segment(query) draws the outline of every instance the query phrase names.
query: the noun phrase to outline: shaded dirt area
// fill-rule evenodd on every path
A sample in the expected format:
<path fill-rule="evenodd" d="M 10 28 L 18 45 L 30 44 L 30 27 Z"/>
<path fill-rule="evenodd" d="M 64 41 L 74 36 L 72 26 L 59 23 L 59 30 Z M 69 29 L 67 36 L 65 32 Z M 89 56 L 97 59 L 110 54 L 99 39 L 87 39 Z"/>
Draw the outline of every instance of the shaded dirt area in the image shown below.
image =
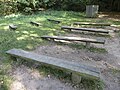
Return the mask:
<path fill-rule="evenodd" d="M 119 21 L 120 19 L 120 12 L 101 12 L 99 15 L 100 18 L 105 18 L 110 19 L 114 21 Z"/>
<path fill-rule="evenodd" d="M 113 59 L 116 60 L 117 60 L 117 58 L 113 56 L 110 55 L 112 54 L 105 54 L 95 53 L 85 50 L 81 50 L 73 48 L 71 48 L 66 45 L 64 46 L 60 45 L 56 45 L 52 43 L 51 42 L 51 46 L 49 42 L 49 45 L 39 47 L 34 51 L 35 53 L 45 55 L 54 57 L 67 60 L 79 63 L 82 63 L 96 67 L 100 67 L 103 68 L 103 67 L 105 68 L 110 65 L 114 67 L 116 67 L 116 63 L 114 62 L 113 64 Z"/>
<path fill-rule="evenodd" d="M 49 75 L 47 76 L 42 75 L 42 73 L 41 73 L 37 70 L 33 70 L 27 67 L 27 66 L 22 65 L 18 67 L 17 66 L 15 67 L 14 68 L 11 75 L 12 76 L 14 81 L 12 83 L 10 87 L 10 90 L 79 90 L 79 89 L 72 87 L 74 86 L 70 83 L 64 83 L 62 82 L 58 79 Z"/>

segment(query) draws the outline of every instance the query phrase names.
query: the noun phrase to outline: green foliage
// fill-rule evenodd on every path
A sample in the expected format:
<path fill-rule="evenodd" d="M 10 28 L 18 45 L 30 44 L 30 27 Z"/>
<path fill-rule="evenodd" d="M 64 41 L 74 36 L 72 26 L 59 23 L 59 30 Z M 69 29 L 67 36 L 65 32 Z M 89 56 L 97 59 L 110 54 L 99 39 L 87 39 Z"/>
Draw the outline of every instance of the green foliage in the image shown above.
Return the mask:
<path fill-rule="evenodd" d="M 0 15 L 4 15 L 4 4 L 1 3 L 0 6 Z"/>
<path fill-rule="evenodd" d="M 95 1 L 93 0 L 17 0 L 18 7 L 19 11 L 26 11 L 24 9 L 27 7 L 31 8 L 31 11 L 33 9 L 34 10 L 38 10 L 39 8 L 43 8 L 47 9 L 50 8 L 60 10 L 67 10 L 80 11 L 84 11 L 85 9 L 86 4 L 92 4 L 90 3 Z"/>
<path fill-rule="evenodd" d="M 1 65 L 1 63 L 4 63 L 0 60 L 0 90 L 9 90 L 9 87 L 11 82 L 11 78 L 8 76 L 8 74 L 7 74 L 7 70 L 9 70 L 10 69 L 10 62 L 8 62 L 6 63 L 5 61 L 4 64 Z M 1 57 L 1 53 L 0 53 L 0 57 Z M 9 63 L 9 64 L 8 64 Z"/>
<path fill-rule="evenodd" d="M 27 7 L 26 6 L 24 10 L 23 10 L 25 14 L 32 14 L 33 13 L 31 8 Z"/>
<path fill-rule="evenodd" d="M 92 80 L 84 78 L 83 77 L 82 82 L 84 86 L 85 88 L 86 86 L 86 90 L 104 90 L 104 85 L 103 81 L 99 80 Z"/>
<path fill-rule="evenodd" d="M 0 15 L 8 15 L 12 13 L 19 12 L 17 11 L 29 13 L 33 12 L 32 13 L 34 12 L 32 11 L 37 11 L 41 8 L 48 9 L 63 10 L 76 11 L 85 11 L 86 5 L 91 4 L 89 5 L 94 4 L 95 4 L 99 5 L 100 9 L 100 10 L 115 11 L 120 11 L 120 4 L 119 0 L 108 0 L 110 1 L 106 0 L 6 0 L 4 1 L 0 1 Z"/>
<path fill-rule="evenodd" d="M 16 2 L 12 1 L 0 1 L 0 15 L 7 15 L 17 12 L 17 6 Z"/>

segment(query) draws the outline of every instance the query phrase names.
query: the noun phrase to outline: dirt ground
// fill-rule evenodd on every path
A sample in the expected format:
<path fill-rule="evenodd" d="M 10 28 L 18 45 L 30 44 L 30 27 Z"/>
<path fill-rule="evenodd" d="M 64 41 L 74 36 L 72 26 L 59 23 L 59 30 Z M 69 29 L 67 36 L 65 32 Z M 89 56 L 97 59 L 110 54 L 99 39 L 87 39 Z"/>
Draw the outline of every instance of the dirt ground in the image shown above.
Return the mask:
<path fill-rule="evenodd" d="M 112 34 L 115 35 L 111 38 L 105 37 L 98 37 L 89 35 L 71 34 L 67 34 L 67 36 L 85 37 L 92 38 L 105 39 L 106 41 L 105 45 L 101 45 L 93 44 L 91 45 L 93 46 L 106 49 L 108 53 L 97 53 L 91 52 L 85 49 L 80 49 L 72 48 L 66 45 L 57 44 L 53 42 L 49 42 L 49 45 L 42 46 L 36 47 L 37 48 L 33 51 L 32 52 L 39 54 L 50 56 L 66 60 L 73 62 L 81 63 L 95 67 L 99 67 L 101 70 L 101 79 L 104 81 L 105 85 L 104 90 L 120 90 L 120 72 L 112 69 L 120 69 L 120 37 L 116 36 L 118 35 Z M 22 65 L 18 67 L 16 66 L 12 71 L 11 77 L 12 76 L 14 80 L 14 82 L 10 85 L 11 89 L 9 90 L 85 90 L 85 88 L 84 87 L 78 88 L 79 87 L 75 87 L 70 83 L 65 83 L 61 81 L 53 76 L 51 77 L 50 75 L 46 76 L 42 76 L 37 70 L 33 70 L 27 67 L 27 66 Z M 116 17 L 115 19 L 117 20 Z"/>
<path fill-rule="evenodd" d="M 48 45 L 44 46 L 41 46 L 37 48 L 34 52 L 38 54 L 41 54 L 49 56 L 56 57 L 61 59 L 61 58 L 66 60 L 70 60 L 74 62 L 81 63 L 101 68 L 102 76 L 102 78 L 105 83 L 105 90 L 120 90 L 120 72 L 116 72 L 115 74 L 112 70 L 109 69 L 114 68 L 119 69 L 120 67 L 120 55 L 119 57 L 120 52 L 120 48 L 119 48 L 120 46 L 119 41 L 120 39 L 118 38 L 113 38 L 109 40 L 108 40 L 106 44 L 107 45 L 102 46 L 101 44 L 101 47 L 107 48 L 105 49 L 109 52 L 104 54 L 90 52 L 85 50 L 79 50 L 71 48 L 66 45 L 67 46 L 57 45 L 56 45 L 52 43 Z"/>
<path fill-rule="evenodd" d="M 120 67 L 120 46 L 120 38 L 116 37 L 105 39 L 107 40 L 105 45 L 96 45 L 96 47 L 100 47 L 104 48 L 109 52 L 107 53 L 101 54 L 103 53 L 97 53 L 91 52 L 87 50 L 83 49 L 84 50 L 68 47 L 70 46 L 64 45 L 60 45 L 53 42 L 49 42 L 49 45 L 42 46 L 35 48 L 37 49 L 32 52 L 39 54 L 50 56 L 62 59 L 67 60 L 74 62 L 81 63 L 89 65 L 96 67 L 99 67 L 101 70 L 102 78 L 105 83 L 105 90 L 120 90 L 120 72 L 115 72 L 115 73 L 110 69 L 113 68 L 119 69 Z M 59 80 L 55 78 L 52 78 L 41 76 L 40 75 L 37 71 L 32 70 L 25 66 L 21 66 L 13 70 L 13 76 L 15 80 L 12 84 L 11 86 L 11 90 L 84 90 L 84 88 L 74 88 L 69 82 L 67 85 Z M 71 36 L 71 34 L 68 34 L 68 36 Z M 95 44 L 92 44 L 92 46 L 95 46 Z M 18 84 L 19 86 L 19 87 L 17 86 Z M 92 36 L 87 36 L 90 37 Z M 76 34 L 75 36 L 77 36 Z M 16 87 L 18 88 L 15 88 Z"/>
<path fill-rule="evenodd" d="M 33 70 L 23 65 L 22 65 L 18 67 L 17 67 L 13 70 L 14 72 L 12 73 L 12 77 L 14 77 L 13 80 L 14 78 L 14 82 L 11 84 L 10 89 L 11 90 L 80 90 L 78 89 L 74 87 L 73 88 L 71 83 L 63 83 L 58 79 L 49 75 L 48 76 L 44 76 L 41 74 L 40 73 L 38 70 Z"/>
<path fill-rule="evenodd" d="M 100 12 L 99 17 L 104 19 L 107 18 L 105 19 L 110 19 L 115 21 L 119 21 L 120 19 L 120 12 Z"/>

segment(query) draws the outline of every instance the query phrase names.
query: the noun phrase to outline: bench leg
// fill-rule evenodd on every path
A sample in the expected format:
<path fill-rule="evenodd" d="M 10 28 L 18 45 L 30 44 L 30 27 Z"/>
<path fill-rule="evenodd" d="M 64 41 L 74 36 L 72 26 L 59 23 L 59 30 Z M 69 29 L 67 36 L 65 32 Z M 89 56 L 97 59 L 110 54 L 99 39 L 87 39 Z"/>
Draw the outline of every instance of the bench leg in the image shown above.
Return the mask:
<path fill-rule="evenodd" d="M 78 23 L 77 27 L 79 28 L 80 26 Z"/>
<path fill-rule="evenodd" d="M 79 84 L 81 81 L 81 76 L 76 74 L 77 73 L 72 73 L 72 77 L 70 78 L 72 78 L 72 82 L 75 84 Z"/>
<path fill-rule="evenodd" d="M 111 37 L 115 37 L 115 33 L 113 32 L 109 32 L 109 34 Z"/>
<path fill-rule="evenodd" d="M 55 41 L 54 40 L 53 38 L 47 38 L 47 40 Z"/>
<path fill-rule="evenodd" d="M 86 47 L 89 48 L 90 48 L 90 42 L 86 42 Z"/>
<path fill-rule="evenodd" d="M 17 58 L 12 56 L 9 57 L 13 60 L 16 61 L 17 61 Z"/>
<path fill-rule="evenodd" d="M 73 24 L 71 24 L 71 27 L 75 25 Z"/>
<path fill-rule="evenodd" d="M 51 41 L 54 41 L 56 39 L 51 39 Z"/>

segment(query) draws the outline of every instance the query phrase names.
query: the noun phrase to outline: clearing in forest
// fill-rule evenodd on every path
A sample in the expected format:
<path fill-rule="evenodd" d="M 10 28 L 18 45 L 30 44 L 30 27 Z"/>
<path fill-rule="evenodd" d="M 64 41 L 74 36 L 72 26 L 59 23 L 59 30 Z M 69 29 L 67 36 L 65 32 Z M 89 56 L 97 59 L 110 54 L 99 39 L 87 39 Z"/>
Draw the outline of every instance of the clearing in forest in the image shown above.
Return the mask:
<path fill-rule="evenodd" d="M 120 37 L 119 28 L 120 22 L 118 18 L 112 17 L 107 13 L 104 13 L 100 14 L 100 17 L 92 19 L 93 18 L 85 18 L 85 14 L 84 13 L 80 13 L 67 11 L 43 11 L 36 14 L 26 16 L 21 14 L 15 15 L 11 15 L 4 17 L 0 18 L 0 89 L 18 90 L 25 90 L 23 89 L 30 90 L 81 90 L 89 89 L 93 90 L 96 88 L 99 90 L 103 88 L 105 88 L 102 90 L 120 90 L 120 70 L 119 72 L 120 64 L 120 55 L 119 57 L 120 49 Z M 66 73 L 49 67 L 45 67 L 42 65 L 38 63 L 28 62 L 23 60 L 18 62 L 14 61 L 14 58 L 10 58 L 9 56 L 5 54 L 6 51 L 11 49 L 14 48 L 19 48 L 32 52 L 39 54 L 50 56 L 61 59 L 70 60 L 72 61 L 70 62 L 85 63 L 95 67 L 99 67 L 101 70 L 103 82 L 106 84 L 103 87 L 101 83 L 102 82 L 98 82 L 98 83 L 84 79 L 83 79 L 79 85 L 75 85 L 72 83 L 70 81 L 69 73 Z M 69 26 L 75 22 L 81 22 L 106 23 L 110 23 L 113 25 L 111 26 L 99 26 L 99 27 L 87 25 L 80 25 L 75 27 L 88 28 L 86 27 L 93 28 L 100 28 L 109 30 L 113 31 L 116 30 L 116 32 L 113 32 L 109 35 L 84 32 L 86 33 L 80 32 L 67 32 L 63 30 L 61 30 L 61 26 L 67 25 Z M 84 43 L 80 42 L 57 42 L 44 40 L 40 37 L 44 35 L 57 36 L 67 36 L 78 37 L 98 39 L 102 39 L 106 40 L 104 45 L 95 44 L 93 43 L 90 48 L 86 48 Z M 12 24 L 17 25 L 17 29 L 13 30 L 9 29 L 9 25 L 11 25 Z M 51 19 L 61 21 L 61 23 L 56 23 L 48 21 L 47 19 Z M 30 23 L 31 21 L 39 23 L 39 26 L 33 25 Z M 102 14 L 106 14 L 110 17 L 101 17 L 105 15 Z"/>

